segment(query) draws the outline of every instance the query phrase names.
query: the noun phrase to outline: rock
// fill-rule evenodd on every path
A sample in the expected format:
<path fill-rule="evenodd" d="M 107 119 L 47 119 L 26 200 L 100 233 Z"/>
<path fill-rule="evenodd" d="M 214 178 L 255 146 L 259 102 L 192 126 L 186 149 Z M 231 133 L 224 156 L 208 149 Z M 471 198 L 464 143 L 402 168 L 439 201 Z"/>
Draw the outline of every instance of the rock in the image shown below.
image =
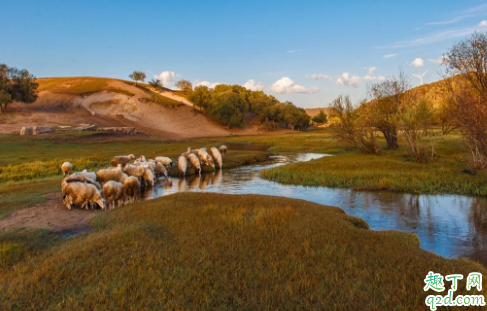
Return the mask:
<path fill-rule="evenodd" d="M 36 135 L 46 133 L 52 133 L 54 132 L 54 128 L 50 127 L 34 126 L 32 129 L 32 135 Z"/>
<path fill-rule="evenodd" d="M 134 127 L 101 127 L 96 130 L 98 131 L 104 131 L 119 132 L 132 135 L 137 133 L 137 132 Z"/>
<path fill-rule="evenodd" d="M 32 127 L 22 127 L 21 132 L 20 130 L 20 134 L 21 136 L 28 135 L 33 135 L 33 131 Z"/>

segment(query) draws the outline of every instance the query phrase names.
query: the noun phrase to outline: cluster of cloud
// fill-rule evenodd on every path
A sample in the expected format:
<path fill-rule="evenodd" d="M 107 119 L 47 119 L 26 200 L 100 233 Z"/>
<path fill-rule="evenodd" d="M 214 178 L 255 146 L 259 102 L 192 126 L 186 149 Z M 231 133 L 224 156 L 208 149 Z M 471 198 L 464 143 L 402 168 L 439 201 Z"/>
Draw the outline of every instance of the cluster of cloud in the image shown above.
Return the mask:
<path fill-rule="evenodd" d="M 310 94 L 318 92 L 320 89 L 314 86 L 310 88 L 300 85 L 296 84 L 293 80 L 288 77 L 283 77 L 278 80 L 270 86 L 266 87 L 262 82 L 258 82 L 252 79 L 248 80 L 247 82 L 243 84 L 243 87 L 253 91 L 266 91 L 278 94 Z"/>
<path fill-rule="evenodd" d="M 316 74 L 306 75 L 306 78 L 310 78 L 316 80 L 326 80 L 331 81 L 334 79 L 331 76 L 319 73 L 320 74 Z"/>
<path fill-rule="evenodd" d="M 176 77 L 180 77 L 181 75 L 172 71 L 164 71 L 159 75 L 154 75 L 154 79 L 160 80 L 162 83 L 164 87 L 173 88 L 175 83 L 174 81 Z"/>
<path fill-rule="evenodd" d="M 347 72 L 344 72 L 338 79 L 337 77 L 336 83 L 342 85 L 347 86 L 358 87 L 358 85 L 361 79 L 359 76 L 354 75 L 350 76 L 351 75 Z"/>
<path fill-rule="evenodd" d="M 249 80 L 242 86 L 249 90 L 254 91 L 264 91 L 265 87 L 265 85 L 261 82 L 256 82 L 255 80 L 251 79 Z"/>
<path fill-rule="evenodd" d="M 385 59 L 392 58 L 398 55 L 399 54 L 387 54 L 382 57 Z"/>
<path fill-rule="evenodd" d="M 445 56 L 441 56 L 437 59 L 428 59 L 428 61 L 434 64 L 439 65 L 440 65 L 448 61 L 448 58 Z"/>
<path fill-rule="evenodd" d="M 487 27 L 487 20 L 481 20 L 483 21 L 479 22 L 478 26 L 481 27 Z"/>
<path fill-rule="evenodd" d="M 420 67 L 424 66 L 424 60 L 421 58 L 415 58 L 410 64 L 410 66 L 416 67 Z"/>

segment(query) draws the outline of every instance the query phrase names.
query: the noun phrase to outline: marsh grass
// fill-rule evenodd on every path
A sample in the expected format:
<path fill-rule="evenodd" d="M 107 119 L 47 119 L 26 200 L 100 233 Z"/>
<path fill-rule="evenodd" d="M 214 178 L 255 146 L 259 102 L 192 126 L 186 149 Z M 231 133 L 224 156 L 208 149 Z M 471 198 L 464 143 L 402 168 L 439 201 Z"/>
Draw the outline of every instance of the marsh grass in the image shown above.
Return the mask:
<path fill-rule="evenodd" d="M 3 253 L 10 253 L 10 268 L 0 272 L 0 308 L 4 310 L 156 310 L 168 309 L 189 310 L 233 310 L 237 309 L 250 310 L 415 310 L 423 308 L 425 296 L 436 292 L 423 292 L 424 279 L 429 270 L 443 275 L 458 273 L 466 275 L 473 271 L 487 273 L 483 266 L 467 260 L 449 260 L 420 249 L 415 235 L 391 231 L 368 231 L 363 221 L 346 215 L 342 210 L 304 201 L 269 196 L 243 195 L 238 196 L 207 193 L 184 193 L 139 203 L 101 214 L 94 219 L 96 229 L 91 233 L 76 237 L 38 252 L 32 252 L 19 239 Z M 456 294 L 465 294 L 465 280 L 461 280 Z M 484 278 L 483 295 L 487 284 Z M 24 253 L 18 257 L 19 248 Z"/>

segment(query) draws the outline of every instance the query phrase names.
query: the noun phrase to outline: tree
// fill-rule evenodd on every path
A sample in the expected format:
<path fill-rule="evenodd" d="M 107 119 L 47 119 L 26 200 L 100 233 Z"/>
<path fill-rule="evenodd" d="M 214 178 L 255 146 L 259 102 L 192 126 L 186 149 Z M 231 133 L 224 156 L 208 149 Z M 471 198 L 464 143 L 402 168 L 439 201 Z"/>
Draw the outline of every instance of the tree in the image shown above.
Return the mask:
<path fill-rule="evenodd" d="M 146 78 L 146 74 L 143 72 L 139 71 L 135 71 L 129 75 L 129 79 L 130 78 L 135 81 L 135 85 L 137 86 L 138 81 L 140 81 L 144 82 L 145 78 Z"/>
<path fill-rule="evenodd" d="M 181 79 L 183 80 L 180 80 L 174 85 L 178 88 L 185 92 L 191 92 L 193 88 L 192 83 L 187 80 Z"/>
<path fill-rule="evenodd" d="M 354 109 L 349 96 L 340 95 L 332 102 L 333 114 L 338 121 L 331 126 L 334 137 L 340 140 L 355 146 L 364 153 L 379 154 L 379 150 L 376 141 L 375 129 L 371 125 L 371 113 L 367 110 L 372 109 L 370 105 L 361 104 L 361 114 L 358 109 Z"/>
<path fill-rule="evenodd" d="M 481 169 L 487 168 L 487 58 L 487 33 L 474 33 L 471 37 L 460 42 L 453 46 L 447 53 L 443 63 L 447 68 L 447 74 L 455 79 L 445 79 L 449 92 L 448 105 L 456 124 L 461 131 L 465 142 L 471 153 L 471 162 L 473 167 Z"/>
<path fill-rule="evenodd" d="M 38 83 L 36 83 L 36 78 L 26 70 L 20 70 L 16 68 L 10 68 L 5 64 L 0 64 L 0 111 L 5 112 L 7 108 L 7 105 L 13 101 L 17 101 L 25 103 L 33 103 L 38 97 L 36 92 L 38 87 Z"/>
<path fill-rule="evenodd" d="M 195 87 L 194 91 L 188 96 L 189 100 L 193 102 L 200 110 L 207 110 L 210 104 L 211 100 L 211 94 L 209 88 L 206 86 L 201 85 L 196 87 Z"/>
<path fill-rule="evenodd" d="M 238 94 L 232 91 L 227 91 L 227 92 L 216 94 L 212 99 L 210 109 L 210 114 L 214 117 L 219 121 L 226 124 L 230 127 L 239 127 L 245 124 L 242 112 L 239 108 L 240 104 L 242 100 Z"/>
<path fill-rule="evenodd" d="M 410 88 L 410 84 L 404 73 L 401 71 L 398 79 L 392 78 L 386 80 L 378 83 L 371 84 L 368 89 L 369 96 L 371 97 L 371 101 L 365 105 L 371 105 L 371 109 L 366 110 L 371 113 L 370 117 L 371 125 L 379 130 L 383 134 L 387 144 L 387 149 L 398 149 L 398 112 L 405 94 Z"/>
<path fill-rule="evenodd" d="M 162 81 L 159 79 L 154 78 L 148 82 L 149 84 L 150 85 L 157 89 L 159 88 L 162 89 L 163 87 Z"/>
<path fill-rule="evenodd" d="M 320 110 L 320 111 L 317 115 L 312 118 L 312 121 L 319 125 L 323 124 L 327 122 L 327 115 L 322 111 L 324 110 Z"/>

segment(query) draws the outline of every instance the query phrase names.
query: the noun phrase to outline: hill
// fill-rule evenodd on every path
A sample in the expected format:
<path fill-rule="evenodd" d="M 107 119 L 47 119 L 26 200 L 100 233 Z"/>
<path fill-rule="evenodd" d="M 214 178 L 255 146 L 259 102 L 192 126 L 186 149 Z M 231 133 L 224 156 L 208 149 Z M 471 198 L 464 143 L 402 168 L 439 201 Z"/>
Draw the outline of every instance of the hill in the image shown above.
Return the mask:
<path fill-rule="evenodd" d="M 229 130 L 207 118 L 194 110 L 191 102 L 177 93 L 167 89 L 157 90 L 146 84 L 140 84 L 136 86 L 131 82 L 117 79 L 93 77 L 58 77 L 37 79 L 39 96 L 36 102 L 32 104 L 14 103 L 9 105 L 8 112 L 0 115 L 0 133 L 18 133 L 22 126 L 74 127 L 83 124 L 96 124 L 100 126 L 126 126 L 135 127 L 139 132 L 168 139 L 183 139 L 187 138 L 224 136 L 234 133 L 251 135 L 257 131 L 254 127 L 241 130 Z"/>

